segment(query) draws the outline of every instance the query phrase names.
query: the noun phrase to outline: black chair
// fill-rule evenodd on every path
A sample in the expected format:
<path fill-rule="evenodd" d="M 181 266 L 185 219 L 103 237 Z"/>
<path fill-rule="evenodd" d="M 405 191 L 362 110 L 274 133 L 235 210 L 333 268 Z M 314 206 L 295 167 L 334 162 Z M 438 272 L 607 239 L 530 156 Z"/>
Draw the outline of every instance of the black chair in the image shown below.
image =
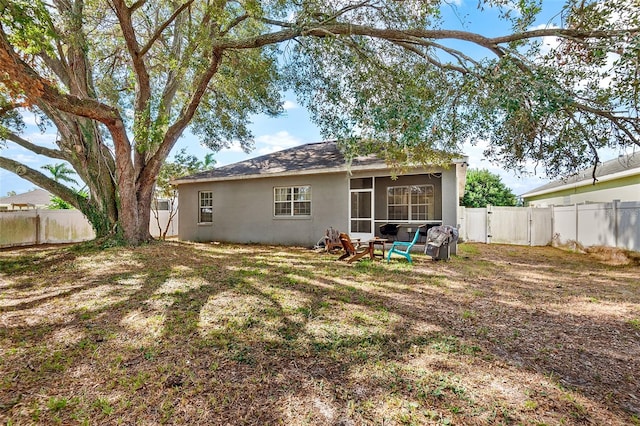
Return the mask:
<path fill-rule="evenodd" d="M 380 234 L 384 237 L 388 237 L 394 241 L 397 237 L 398 231 L 400 227 L 400 225 L 387 223 L 388 224 L 381 225 L 379 229 L 380 230 Z"/>

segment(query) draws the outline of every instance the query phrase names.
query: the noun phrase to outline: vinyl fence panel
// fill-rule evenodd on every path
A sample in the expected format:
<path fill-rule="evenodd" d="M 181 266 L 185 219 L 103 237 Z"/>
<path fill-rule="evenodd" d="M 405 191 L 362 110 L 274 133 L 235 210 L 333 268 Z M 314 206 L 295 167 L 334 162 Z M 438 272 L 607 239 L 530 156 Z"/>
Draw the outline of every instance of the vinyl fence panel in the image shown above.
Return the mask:
<path fill-rule="evenodd" d="M 620 203 L 616 203 L 617 219 L 617 246 L 629 250 L 640 251 L 640 202 L 622 202 Z"/>
<path fill-rule="evenodd" d="M 158 216 L 156 219 L 156 213 L 152 211 L 150 219 L 150 232 L 153 237 L 157 238 L 161 236 L 161 232 L 164 232 L 170 219 L 170 211 L 166 210 L 160 210 L 156 212 Z M 177 212 L 169 224 L 166 237 L 178 236 L 178 216 Z"/>
<path fill-rule="evenodd" d="M 95 234 L 91 225 L 81 212 L 77 210 L 39 210 L 40 224 L 39 229 L 40 233 L 38 243 L 43 244 L 69 243 L 74 242 L 87 241 L 95 238 Z"/>
<path fill-rule="evenodd" d="M 465 208 L 465 223 L 466 233 L 464 234 L 467 241 L 476 242 L 487 243 L 487 208 Z"/>
<path fill-rule="evenodd" d="M 577 205 L 572 205 L 570 206 L 558 206 L 552 207 L 553 215 L 553 237 L 561 244 L 565 244 L 570 241 L 578 241 L 577 230 Z"/>
<path fill-rule="evenodd" d="M 604 203 L 602 204 L 592 204 L 578 205 L 577 219 L 578 223 L 577 229 L 578 231 L 578 242 L 584 246 L 616 246 L 615 235 L 615 217 L 612 203 Z"/>
<path fill-rule="evenodd" d="M 547 207 L 545 208 L 530 208 L 530 239 L 529 244 L 532 246 L 542 246 L 549 245 L 551 242 L 553 234 L 553 212 L 551 207 Z"/>
<path fill-rule="evenodd" d="M 86 241 L 95 238 L 95 234 L 91 225 L 81 212 L 77 210 L 59 210 L 37 209 L 21 211 L 0 212 L 0 247 L 8 247 L 26 245 L 66 243 Z M 178 215 L 176 215 L 169 225 L 167 236 L 176 236 L 178 229 L 177 225 Z M 152 213 L 150 223 L 150 232 L 155 238 L 160 235 L 155 217 Z M 164 231 L 169 218 L 168 211 L 160 211 L 160 223 Z"/>
<path fill-rule="evenodd" d="M 615 201 L 611 203 L 599 203 L 539 208 L 529 207 L 498 207 L 490 206 L 485 209 L 475 209 L 467 208 L 462 211 L 463 227 L 461 234 L 466 241 L 539 246 L 550 244 L 553 239 L 563 245 L 573 240 L 584 246 L 607 246 L 640 251 L 640 202 L 623 202 Z"/>
<path fill-rule="evenodd" d="M 523 245 L 529 245 L 530 224 L 529 221 L 529 208 L 509 207 L 501 207 L 487 206 L 488 213 L 490 241 L 493 243 Z"/>
<path fill-rule="evenodd" d="M 37 243 L 38 239 L 38 219 L 36 210 L 29 210 L 31 211 L 0 212 L 0 247 L 6 247 L 24 245 L 32 245 Z"/>

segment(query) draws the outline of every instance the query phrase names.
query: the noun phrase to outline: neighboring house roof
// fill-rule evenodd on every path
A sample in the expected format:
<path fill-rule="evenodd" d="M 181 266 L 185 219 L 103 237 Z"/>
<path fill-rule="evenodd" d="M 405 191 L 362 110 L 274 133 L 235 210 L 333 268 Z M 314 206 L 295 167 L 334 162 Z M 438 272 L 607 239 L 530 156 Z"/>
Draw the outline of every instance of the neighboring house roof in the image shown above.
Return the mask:
<path fill-rule="evenodd" d="M 51 195 L 49 192 L 42 189 L 35 189 L 28 192 L 11 196 L 0 197 L 0 204 L 22 204 L 43 205 L 47 205 L 51 203 Z"/>
<path fill-rule="evenodd" d="M 335 141 L 324 141 L 302 145 L 254 158 L 224 166 L 178 179 L 172 183 L 176 184 L 228 180 L 245 179 L 269 176 L 279 176 L 347 171 L 347 165 L 345 157 L 339 150 Z M 384 160 L 372 155 L 355 157 L 351 162 L 350 169 L 357 170 L 384 169 L 388 167 Z"/>
<path fill-rule="evenodd" d="M 596 176 L 597 182 L 603 182 L 635 175 L 640 175 L 640 153 L 633 153 L 616 158 L 605 162 L 598 166 L 596 170 Z M 567 178 L 554 181 L 534 189 L 522 195 L 523 198 L 531 197 L 551 193 L 575 187 L 593 185 L 593 167 L 583 169 L 574 175 Z"/>

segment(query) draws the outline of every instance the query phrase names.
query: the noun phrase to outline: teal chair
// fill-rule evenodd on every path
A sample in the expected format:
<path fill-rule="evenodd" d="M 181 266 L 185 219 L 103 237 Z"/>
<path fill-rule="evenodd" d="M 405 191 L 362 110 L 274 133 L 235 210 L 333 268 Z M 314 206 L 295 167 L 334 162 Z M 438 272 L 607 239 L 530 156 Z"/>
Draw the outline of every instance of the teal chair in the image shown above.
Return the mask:
<path fill-rule="evenodd" d="M 420 236 L 420 229 L 426 225 L 422 225 L 417 228 L 412 241 L 410 242 L 401 242 L 395 241 L 388 252 L 387 262 L 389 263 L 393 252 L 404 257 L 408 260 L 409 263 L 412 263 L 410 252 L 411 248 L 416 244 Z"/>

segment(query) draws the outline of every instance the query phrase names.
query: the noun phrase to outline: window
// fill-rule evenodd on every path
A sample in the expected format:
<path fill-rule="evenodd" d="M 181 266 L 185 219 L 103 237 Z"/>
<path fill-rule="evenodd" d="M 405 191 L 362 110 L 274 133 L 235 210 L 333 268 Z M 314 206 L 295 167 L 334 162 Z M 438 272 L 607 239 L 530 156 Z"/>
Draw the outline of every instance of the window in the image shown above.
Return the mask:
<path fill-rule="evenodd" d="M 387 192 L 388 220 L 403 221 L 414 221 L 427 220 L 434 217 L 434 190 L 433 185 L 413 185 L 409 186 L 388 187 Z"/>
<path fill-rule="evenodd" d="M 311 216 L 311 186 L 298 186 L 296 187 L 278 187 L 274 188 L 274 214 L 279 217 L 288 216 Z"/>
<path fill-rule="evenodd" d="M 198 223 L 213 223 L 213 197 L 211 191 L 204 191 L 199 193 L 199 214 Z"/>
<path fill-rule="evenodd" d="M 153 204 L 154 202 L 155 208 L 156 210 L 161 211 L 166 211 L 170 210 L 169 205 L 169 201 L 167 200 L 160 200 L 154 199 Z"/>

